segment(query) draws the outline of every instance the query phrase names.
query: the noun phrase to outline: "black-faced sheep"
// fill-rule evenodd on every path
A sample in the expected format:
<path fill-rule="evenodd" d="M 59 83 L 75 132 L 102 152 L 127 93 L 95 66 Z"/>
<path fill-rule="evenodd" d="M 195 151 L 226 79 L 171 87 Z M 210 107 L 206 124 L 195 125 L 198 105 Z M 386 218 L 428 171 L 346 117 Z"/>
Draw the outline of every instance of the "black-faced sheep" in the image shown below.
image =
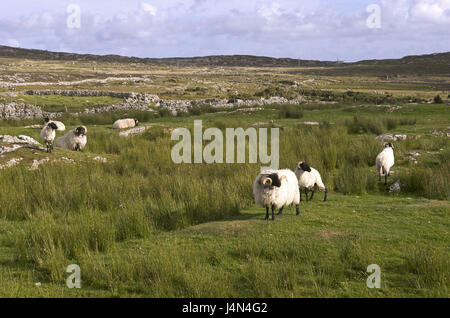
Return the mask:
<path fill-rule="evenodd" d="M 70 150 L 80 151 L 84 148 L 87 142 L 87 128 L 84 126 L 80 126 L 70 131 L 65 135 L 64 136 L 57 139 L 56 138 L 55 145 L 58 147 Z"/>
<path fill-rule="evenodd" d="M 49 124 L 51 122 L 55 123 L 57 127 L 57 130 L 60 131 L 65 131 L 66 129 L 65 125 L 62 122 L 58 121 L 51 120 L 47 117 L 44 118 L 45 124 L 45 125 Z"/>
<path fill-rule="evenodd" d="M 324 203 L 327 199 L 327 189 L 322 181 L 320 173 L 315 169 L 310 167 L 307 162 L 300 161 L 297 165 L 295 172 L 296 176 L 297 176 L 300 190 L 300 201 L 301 199 L 301 192 L 303 188 L 305 191 L 306 201 L 308 201 L 308 194 L 308 190 L 312 190 L 311 198 L 310 196 L 309 200 L 312 200 L 315 192 L 315 188 L 316 184 L 319 189 L 324 191 Z"/>
<path fill-rule="evenodd" d="M 390 143 L 385 143 L 383 151 L 380 152 L 376 158 L 376 162 L 377 170 L 379 174 L 379 181 L 381 181 L 381 176 L 384 175 L 385 179 L 385 185 L 387 185 L 387 179 L 389 175 L 390 177 L 390 170 L 392 166 L 393 166 L 395 162 L 393 148 L 394 150 L 394 148 L 393 144 L 389 142 Z"/>
<path fill-rule="evenodd" d="M 41 139 L 43 139 L 46 145 L 47 151 L 49 153 L 51 153 L 53 149 L 53 142 L 56 136 L 57 125 L 55 123 L 51 122 L 50 122 L 42 128 L 40 135 Z"/>
<path fill-rule="evenodd" d="M 130 118 L 126 119 L 121 119 L 114 122 L 113 127 L 115 129 L 121 129 L 132 128 L 136 126 L 138 126 L 139 122 L 137 119 L 133 119 Z"/>
<path fill-rule="evenodd" d="M 296 214 L 299 215 L 299 203 L 300 197 L 298 183 L 296 176 L 292 171 L 288 169 L 282 170 L 267 170 L 260 173 L 255 180 L 253 186 L 253 193 L 256 204 L 266 208 L 266 220 L 269 219 L 269 206 L 272 211 L 272 220 L 274 220 L 274 213 L 275 207 L 279 209 L 278 215 L 282 213 L 284 206 L 288 206 L 294 204 L 296 205 Z"/>

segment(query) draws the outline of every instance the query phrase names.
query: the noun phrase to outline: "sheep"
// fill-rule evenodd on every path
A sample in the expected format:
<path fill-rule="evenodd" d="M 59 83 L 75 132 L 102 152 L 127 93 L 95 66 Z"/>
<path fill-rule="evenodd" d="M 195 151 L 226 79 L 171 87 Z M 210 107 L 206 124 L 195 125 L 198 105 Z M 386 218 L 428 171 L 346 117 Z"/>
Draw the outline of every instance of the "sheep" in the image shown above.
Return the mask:
<path fill-rule="evenodd" d="M 327 199 L 327 189 L 322 181 L 320 173 L 315 169 L 310 167 L 307 162 L 300 161 L 297 165 L 295 172 L 299 183 L 300 199 L 301 202 L 301 192 L 303 187 L 305 190 L 306 201 L 308 201 L 308 189 L 312 190 L 311 198 L 310 196 L 309 200 L 312 200 L 315 192 L 315 188 L 316 184 L 319 189 L 324 191 L 324 203 Z"/>
<path fill-rule="evenodd" d="M 84 126 L 80 126 L 70 131 L 65 135 L 64 136 L 57 139 L 56 138 L 55 144 L 57 147 L 64 148 L 70 150 L 81 151 L 85 146 L 87 142 L 87 128 Z"/>
<path fill-rule="evenodd" d="M 136 126 L 138 126 L 139 122 L 137 119 L 133 119 L 130 118 L 126 119 L 121 119 L 114 122 L 113 127 L 115 129 L 119 129 L 132 128 Z"/>
<path fill-rule="evenodd" d="M 272 220 L 274 220 L 274 212 L 275 208 L 279 209 L 279 215 L 282 213 L 284 206 L 288 206 L 294 204 L 296 205 L 296 215 L 299 215 L 299 201 L 300 197 L 297 178 L 293 172 L 287 168 L 283 170 L 266 170 L 260 173 L 256 178 L 253 184 L 253 192 L 255 203 L 256 204 L 266 208 L 266 215 L 265 220 L 269 220 L 269 207 L 271 207 L 272 213 Z"/>
<path fill-rule="evenodd" d="M 43 139 L 46 145 L 47 151 L 47 153 L 51 153 L 53 149 L 53 142 L 55 138 L 56 134 L 57 126 L 54 122 L 51 122 L 42 128 L 40 135 L 41 139 Z"/>
<path fill-rule="evenodd" d="M 393 150 L 394 148 L 393 144 L 390 142 L 384 144 L 385 149 L 378 154 L 376 158 L 376 162 L 377 170 L 379 174 L 379 181 L 381 181 L 381 176 L 384 175 L 385 177 L 385 185 L 387 185 L 387 179 L 389 175 L 390 177 L 390 170 L 391 168 L 394 164 L 395 160 L 394 159 L 394 154 Z"/>
<path fill-rule="evenodd" d="M 51 120 L 47 117 L 45 117 L 44 120 L 46 125 L 51 122 L 55 123 L 57 127 L 57 130 L 60 131 L 65 131 L 66 129 L 65 125 L 63 123 L 59 121 L 55 121 Z"/>

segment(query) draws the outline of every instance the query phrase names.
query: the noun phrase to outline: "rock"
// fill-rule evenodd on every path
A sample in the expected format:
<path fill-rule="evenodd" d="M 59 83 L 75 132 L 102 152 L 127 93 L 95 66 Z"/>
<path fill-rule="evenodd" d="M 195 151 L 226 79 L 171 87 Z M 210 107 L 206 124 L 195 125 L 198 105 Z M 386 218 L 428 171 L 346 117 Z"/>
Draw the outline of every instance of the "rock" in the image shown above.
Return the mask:
<path fill-rule="evenodd" d="M 264 109 L 260 107 L 251 107 L 249 108 L 244 108 L 236 110 L 229 112 L 230 114 L 233 113 L 247 113 L 256 112 Z"/>
<path fill-rule="evenodd" d="M 389 192 L 393 192 L 396 193 L 401 191 L 400 182 L 398 179 L 397 181 L 392 184 L 389 188 Z"/>
<path fill-rule="evenodd" d="M 303 125 L 307 125 L 316 126 L 321 124 L 318 122 L 299 122 L 296 124 Z"/>
<path fill-rule="evenodd" d="M 68 163 L 73 163 L 76 162 L 72 159 L 64 157 L 61 157 L 60 160 Z"/>
<path fill-rule="evenodd" d="M 3 165 L 0 164 L 0 170 L 7 168 L 10 168 L 19 164 L 23 159 L 24 158 L 12 158 Z"/>
<path fill-rule="evenodd" d="M 34 125 L 26 126 L 23 128 L 30 129 L 34 129 L 41 128 L 44 126 L 42 125 L 36 124 Z"/>
<path fill-rule="evenodd" d="M 374 139 L 386 141 L 390 141 L 405 140 L 407 137 L 407 135 L 401 134 L 391 134 L 387 133 L 378 136 Z"/>
<path fill-rule="evenodd" d="M 106 163 L 107 162 L 107 158 L 102 157 L 100 156 L 96 156 L 98 157 L 94 157 L 93 160 L 96 161 L 103 163 Z"/>
<path fill-rule="evenodd" d="M 142 127 L 137 127 L 129 129 L 125 131 L 121 131 L 118 136 L 127 137 L 131 135 L 141 134 L 145 132 L 149 127 L 145 126 L 140 126 Z"/>
<path fill-rule="evenodd" d="M 48 157 L 40 160 L 38 160 L 34 159 L 29 169 L 30 170 L 37 170 L 39 166 L 40 165 L 50 160 Z"/>

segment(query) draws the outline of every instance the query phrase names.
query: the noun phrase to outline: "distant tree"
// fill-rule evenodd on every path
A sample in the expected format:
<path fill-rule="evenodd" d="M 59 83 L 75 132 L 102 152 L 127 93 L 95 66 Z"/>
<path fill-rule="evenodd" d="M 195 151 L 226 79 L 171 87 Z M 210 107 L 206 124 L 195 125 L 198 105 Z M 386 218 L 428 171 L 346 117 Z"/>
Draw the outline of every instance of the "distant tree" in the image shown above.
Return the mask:
<path fill-rule="evenodd" d="M 434 97 L 434 103 L 437 104 L 442 104 L 443 102 L 442 97 L 441 99 L 440 95 L 438 95 Z"/>

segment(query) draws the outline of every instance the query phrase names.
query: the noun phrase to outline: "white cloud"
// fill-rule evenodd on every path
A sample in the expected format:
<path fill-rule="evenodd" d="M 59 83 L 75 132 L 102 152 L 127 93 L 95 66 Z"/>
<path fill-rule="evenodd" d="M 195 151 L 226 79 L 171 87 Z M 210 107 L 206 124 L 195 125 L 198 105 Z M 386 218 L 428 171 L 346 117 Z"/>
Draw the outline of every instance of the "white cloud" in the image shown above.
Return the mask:
<path fill-rule="evenodd" d="M 280 17 L 282 13 L 280 4 L 275 2 L 276 3 L 271 3 L 271 5 L 269 6 L 264 5 L 257 10 L 258 14 L 267 19 L 271 19 L 276 17 Z"/>
<path fill-rule="evenodd" d="M 141 2 L 141 6 L 142 10 L 148 13 L 153 16 L 156 16 L 157 12 L 157 8 L 154 6 L 145 2 Z"/>
<path fill-rule="evenodd" d="M 19 41 L 15 39 L 10 38 L 10 39 L 7 40 L 6 43 L 7 46 L 15 47 L 19 47 L 20 45 Z"/>

